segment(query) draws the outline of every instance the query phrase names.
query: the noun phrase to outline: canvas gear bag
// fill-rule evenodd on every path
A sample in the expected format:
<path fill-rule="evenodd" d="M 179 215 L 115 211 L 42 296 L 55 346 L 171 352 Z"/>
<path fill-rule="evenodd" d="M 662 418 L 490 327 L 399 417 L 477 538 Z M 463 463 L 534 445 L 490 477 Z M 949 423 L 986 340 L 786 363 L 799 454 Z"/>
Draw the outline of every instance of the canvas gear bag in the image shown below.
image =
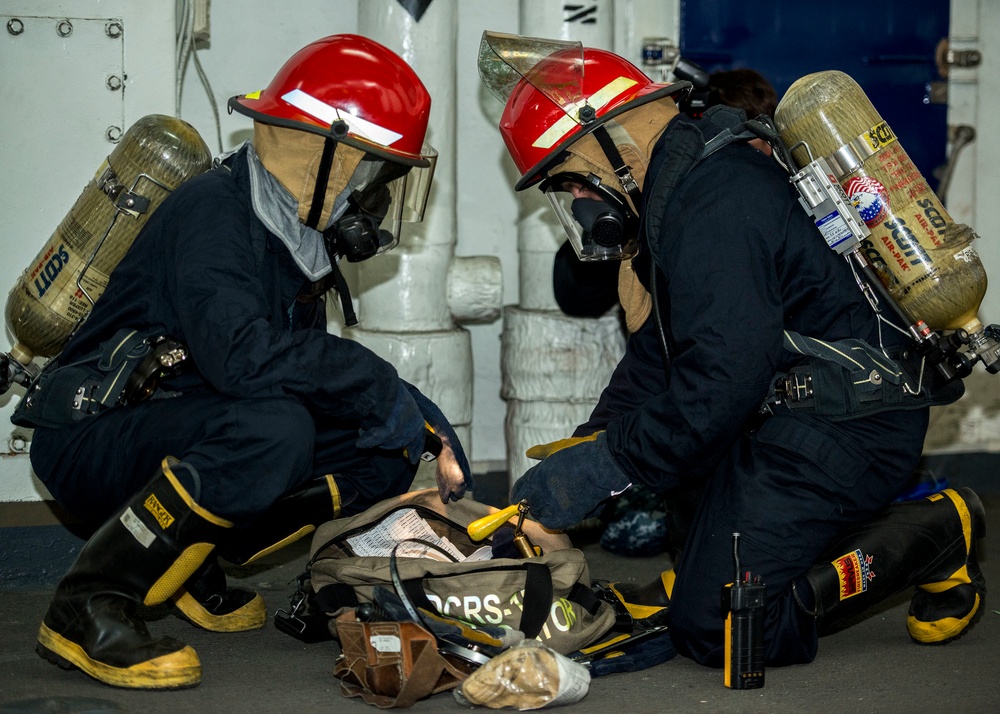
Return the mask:
<path fill-rule="evenodd" d="M 510 542 L 514 525 L 506 524 L 483 542 L 473 542 L 465 530 L 470 523 L 499 509 L 467 499 L 442 505 L 436 489 L 426 489 L 388 499 L 353 517 L 330 521 L 319 528 L 314 535 L 308 572 L 315 598 L 327 615 L 335 618 L 362 603 L 373 602 L 376 585 L 394 590 L 389 557 L 357 556 L 348 539 L 364 534 L 409 508 L 423 518 L 437 536 L 446 538 L 465 557 L 484 547 L 493 547 L 494 559 L 445 562 L 428 557 L 396 557 L 396 569 L 407 598 L 420 607 L 477 626 L 498 626 L 523 631 L 527 638 L 536 638 L 562 655 L 576 651 L 598 640 L 616 624 L 614 608 L 593 593 L 586 559 L 565 534 L 545 530 L 539 523 L 524 521 L 523 531 L 543 555 L 528 559 L 517 558 Z M 511 557 L 497 557 L 507 551 Z"/>

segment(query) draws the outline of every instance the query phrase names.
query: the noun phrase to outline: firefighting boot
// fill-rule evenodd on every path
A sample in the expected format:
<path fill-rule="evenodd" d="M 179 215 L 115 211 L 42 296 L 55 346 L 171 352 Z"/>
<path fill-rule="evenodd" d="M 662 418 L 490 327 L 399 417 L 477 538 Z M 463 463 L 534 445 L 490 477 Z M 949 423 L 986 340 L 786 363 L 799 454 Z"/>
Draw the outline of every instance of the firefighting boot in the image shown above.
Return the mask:
<path fill-rule="evenodd" d="M 313 531 L 324 522 L 339 517 L 342 505 L 340 491 L 333 475 L 327 475 L 321 478 L 311 480 L 281 496 L 275 503 L 250 526 L 233 529 L 219 546 L 219 555 L 229 562 L 240 565 L 249 564 L 297 541 Z"/>
<path fill-rule="evenodd" d="M 821 633 L 859 614 L 871 606 L 913 585 L 917 585 L 909 611 L 907 628 L 912 640 L 924 644 L 943 644 L 960 637 L 970 630 L 982 615 L 986 588 L 975 550 L 976 540 L 985 535 L 985 510 L 979 498 L 970 488 L 945 490 L 921 500 L 893 504 L 873 520 L 845 533 L 828 553 L 832 560 L 814 566 L 806 576 L 811 592 L 818 627 Z M 811 608 L 803 599 L 796 583 L 796 596 L 807 611 Z"/>
<path fill-rule="evenodd" d="M 662 572 L 659 577 L 647 584 L 642 586 L 618 582 L 609 583 L 599 590 L 599 596 L 613 605 L 620 619 L 630 619 L 635 627 L 643 629 L 666 624 L 666 617 L 669 610 L 670 598 L 676 576 L 674 570 L 670 569 Z"/>
<path fill-rule="evenodd" d="M 204 629 L 215 632 L 238 632 L 258 629 L 266 625 L 267 615 L 264 600 L 258 593 L 238 588 L 227 588 L 226 575 L 213 553 L 172 597 L 176 609 L 183 618 Z"/>
<path fill-rule="evenodd" d="M 198 473 L 186 464 L 169 458 L 162 462 L 160 472 L 114 516 L 101 526 L 83 547 L 76 561 L 58 585 L 38 634 L 37 652 L 46 659 L 66 669 L 78 668 L 97 680 L 113 686 L 142 689 L 169 689 L 195 686 L 201 679 L 199 655 L 188 645 L 169 637 L 153 638 L 136 612 L 139 605 L 157 605 L 167 600 L 203 562 L 230 523 L 203 509 L 182 482 L 193 485 L 192 492 L 200 493 Z"/>

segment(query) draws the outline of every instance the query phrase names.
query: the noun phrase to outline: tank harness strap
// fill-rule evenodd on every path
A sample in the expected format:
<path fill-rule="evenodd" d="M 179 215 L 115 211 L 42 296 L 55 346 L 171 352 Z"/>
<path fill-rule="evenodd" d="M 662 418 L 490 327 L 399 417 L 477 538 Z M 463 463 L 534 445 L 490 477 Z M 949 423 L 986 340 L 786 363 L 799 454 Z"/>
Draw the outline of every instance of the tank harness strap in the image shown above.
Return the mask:
<path fill-rule="evenodd" d="M 121 329 L 110 340 L 102 345 L 97 367 L 105 375 L 94 390 L 92 398 L 98 410 L 118 404 L 121 400 L 130 376 L 150 351 L 150 345 L 137 330 Z"/>
<path fill-rule="evenodd" d="M 922 382 L 913 378 L 914 365 L 886 354 L 862 340 L 852 338 L 833 341 L 824 341 L 786 330 L 783 342 L 785 349 L 808 358 L 806 362 L 776 376 L 762 410 L 773 413 L 775 407 L 784 406 L 791 410 L 825 417 L 833 421 L 846 420 L 893 409 L 914 409 L 953 402 L 960 394 L 953 390 L 939 389 L 927 379 Z"/>
<path fill-rule="evenodd" d="M 27 427 L 55 427 L 69 425 L 118 405 L 136 403 L 163 393 L 156 387 L 161 378 L 178 373 L 188 353 L 180 342 L 166 336 L 144 334 L 136 330 L 122 329 L 94 351 L 72 363 L 60 364 L 58 357 L 50 360 L 19 402 L 11 419 L 14 424 Z"/>

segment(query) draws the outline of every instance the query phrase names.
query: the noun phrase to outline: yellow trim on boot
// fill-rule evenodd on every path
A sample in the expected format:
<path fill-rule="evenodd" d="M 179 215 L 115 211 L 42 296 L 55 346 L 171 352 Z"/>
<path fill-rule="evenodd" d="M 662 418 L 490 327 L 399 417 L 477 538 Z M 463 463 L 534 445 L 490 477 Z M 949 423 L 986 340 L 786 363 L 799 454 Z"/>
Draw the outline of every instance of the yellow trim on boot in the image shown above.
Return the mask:
<path fill-rule="evenodd" d="M 262 628 L 267 622 L 267 610 L 263 599 L 258 592 L 253 599 L 238 609 L 224 615 L 213 615 L 186 590 L 182 589 L 173 594 L 174 603 L 183 616 L 194 624 L 206 630 L 214 632 L 243 632 Z"/>
<path fill-rule="evenodd" d="M 267 546 L 244 561 L 240 565 L 248 565 L 290 545 L 316 530 L 317 524 L 308 524 L 303 526 L 296 531 L 277 542 Z M 332 520 L 340 517 L 342 505 L 341 493 L 333 475 L 328 473 L 325 477 L 331 498 Z"/>
<path fill-rule="evenodd" d="M 234 526 L 232 522 L 217 516 L 213 514 L 198 504 L 187 491 L 174 474 L 171 467 L 181 462 L 174 457 L 168 456 L 161 461 L 161 469 L 164 474 L 185 503 L 192 511 L 204 519 L 223 528 L 230 528 Z"/>
<path fill-rule="evenodd" d="M 342 504 L 342 500 L 340 492 L 335 480 L 332 474 L 328 474 L 324 477 L 326 480 L 331 494 L 332 502 L 332 518 L 337 519 L 340 515 Z"/>
<path fill-rule="evenodd" d="M 184 584 L 204 562 L 215 546 L 210 543 L 194 543 L 186 548 L 174 562 L 152 586 L 144 598 L 144 605 L 151 606 L 161 604 L 181 588 Z"/>
<path fill-rule="evenodd" d="M 912 615 L 908 616 L 906 625 L 911 638 L 922 644 L 934 644 L 953 639 L 961 635 L 968 627 L 981 606 L 981 598 L 977 592 L 974 606 L 968 614 L 961 618 L 948 617 L 930 622 L 925 622 L 918 620 Z"/>
<path fill-rule="evenodd" d="M 61 666 L 66 662 L 101 682 L 116 687 L 136 689 L 175 689 L 195 686 L 201 682 L 200 660 L 194 649 L 187 645 L 178 651 L 124 668 L 114 667 L 92 659 L 79 645 L 61 636 L 42 623 L 37 638 L 40 645 L 54 657 L 54 661 Z"/>
<path fill-rule="evenodd" d="M 289 545 L 299 540 L 316 529 L 314 525 L 306 525 L 294 533 L 279 541 L 263 549 L 240 564 L 243 566 L 248 565 Z"/>
<path fill-rule="evenodd" d="M 940 581 L 918 585 L 919 588 L 929 593 L 940 593 L 959 585 L 970 584 L 972 581 L 968 574 L 967 564 L 963 564 L 961 568 L 951 575 L 948 579 Z"/>
<path fill-rule="evenodd" d="M 929 501 L 938 501 L 946 497 L 951 500 L 960 518 L 965 544 L 966 558 L 970 554 L 973 546 L 972 517 L 965 500 L 953 489 L 949 488 L 927 497 Z M 940 593 L 959 585 L 972 583 L 968 573 L 966 562 L 947 579 L 930 583 L 924 583 L 917 586 L 928 593 Z"/>
<path fill-rule="evenodd" d="M 967 554 L 971 550 L 972 542 L 972 519 L 971 514 L 965 501 L 955 490 L 950 488 L 928 497 L 928 500 L 937 500 L 941 497 L 946 496 L 952 501 L 958 513 L 961 520 Z"/>

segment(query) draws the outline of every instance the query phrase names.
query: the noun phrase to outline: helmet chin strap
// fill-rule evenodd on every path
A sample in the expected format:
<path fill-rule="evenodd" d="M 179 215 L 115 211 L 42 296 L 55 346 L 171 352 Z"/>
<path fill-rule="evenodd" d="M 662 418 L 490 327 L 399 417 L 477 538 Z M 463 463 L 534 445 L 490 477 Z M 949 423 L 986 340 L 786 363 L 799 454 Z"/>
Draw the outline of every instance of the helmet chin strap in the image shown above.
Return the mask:
<path fill-rule="evenodd" d="M 322 212 L 334 156 L 339 142 L 328 136 L 324 140 L 323 150 L 317 172 L 317 176 L 309 211 L 305 222 L 306 226 L 319 231 L 318 224 Z M 339 268 L 337 252 L 328 250 L 331 266 L 334 285 L 340 299 L 346 326 L 352 326 L 358 324 L 348 283 Z M 336 121 L 331 127 L 331 131 L 338 135 L 343 136 L 347 131 L 347 125 L 342 121 Z"/>
<path fill-rule="evenodd" d="M 602 149 L 620 183 L 622 188 L 629 196 L 633 204 L 634 211 L 638 216 L 642 203 L 642 197 L 641 190 L 631 173 L 630 168 L 625 162 L 605 126 L 601 125 L 592 132 Z"/>
<path fill-rule="evenodd" d="M 317 176 L 309 211 L 305 222 L 306 226 L 317 230 L 321 230 L 318 226 L 319 221 L 324 205 L 331 167 L 338 143 L 329 137 L 326 137 L 317 172 Z"/>

